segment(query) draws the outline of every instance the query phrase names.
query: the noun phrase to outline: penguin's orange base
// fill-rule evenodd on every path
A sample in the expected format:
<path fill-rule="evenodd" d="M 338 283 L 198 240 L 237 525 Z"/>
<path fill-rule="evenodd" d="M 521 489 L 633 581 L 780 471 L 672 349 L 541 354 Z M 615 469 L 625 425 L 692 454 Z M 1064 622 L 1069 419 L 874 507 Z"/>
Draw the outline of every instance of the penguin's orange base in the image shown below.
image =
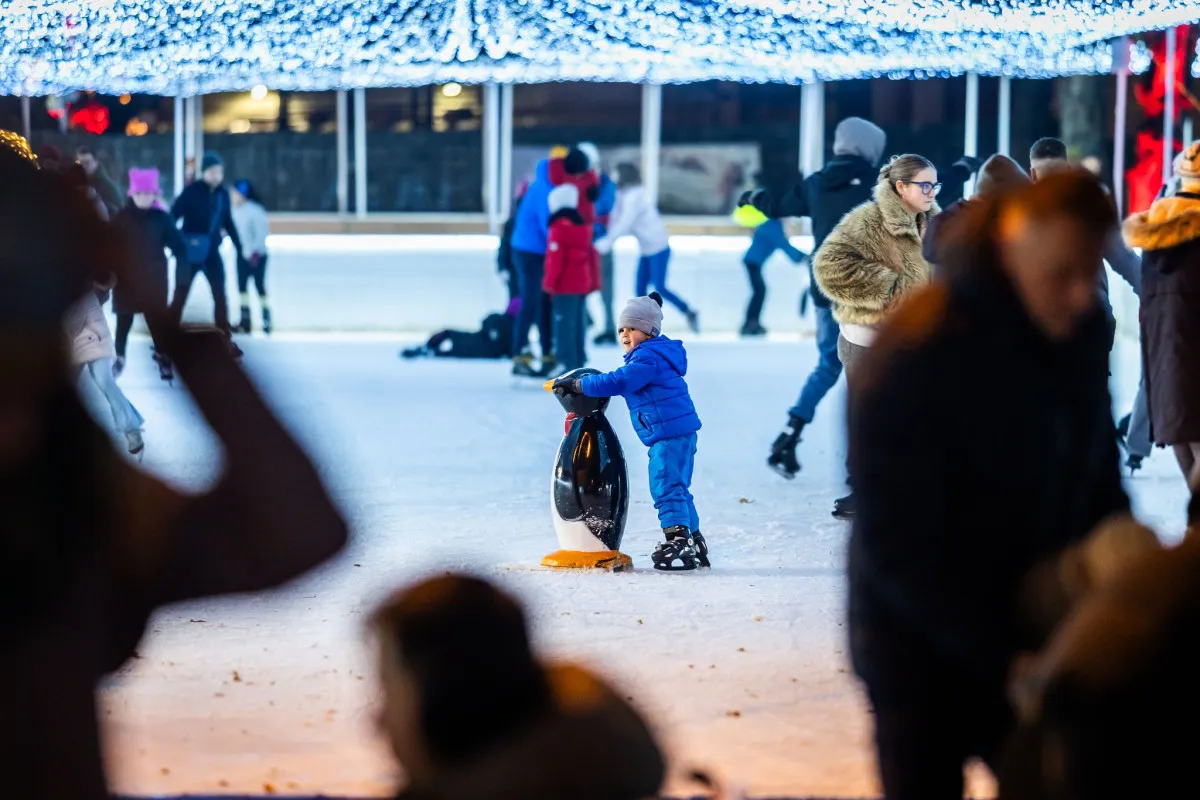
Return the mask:
<path fill-rule="evenodd" d="M 618 550 L 590 551 L 559 550 L 544 557 L 541 562 L 542 566 L 558 569 L 597 569 L 611 572 L 633 570 L 632 559 Z"/>

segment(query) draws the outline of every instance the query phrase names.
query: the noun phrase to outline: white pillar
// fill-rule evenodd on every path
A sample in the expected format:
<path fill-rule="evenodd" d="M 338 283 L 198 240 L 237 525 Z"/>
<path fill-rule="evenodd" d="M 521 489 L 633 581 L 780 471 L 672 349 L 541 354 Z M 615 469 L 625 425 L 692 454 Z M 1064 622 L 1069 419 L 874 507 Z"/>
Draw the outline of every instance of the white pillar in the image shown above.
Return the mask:
<path fill-rule="evenodd" d="M 173 108 L 174 119 L 173 128 L 174 150 L 174 174 L 173 195 L 177 197 L 182 192 L 185 182 L 185 107 L 186 99 L 178 95 L 174 97 Z"/>
<path fill-rule="evenodd" d="M 652 204 L 657 204 L 659 183 L 659 170 L 661 141 L 662 85 L 648 83 L 643 85 L 642 100 L 641 158 L 642 183 Z"/>
<path fill-rule="evenodd" d="M 500 128 L 498 184 L 500 217 L 505 220 L 511 215 L 513 194 L 513 156 L 514 84 L 507 83 L 500 86 L 500 110 L 499 114 Z"/>
<path fill-rule="evenodd" d="M 348 122 L 348 100 L 346 90 L 339 89 L 336 93 L 336 188 L 337 208 L 338 214 L 347 214 L 349 205 Z"/>
<path fill-rule="evenodd" d="M 367 147 L 366 124 L 366 106 L 365 89 L 357 87 L 354 91 L 354 144 L 355 166 L 355 213 L 357 218 L 364 219 L 367 214 Z"/>
<path fill-rule="evenodd" d="M 964 145 L 964 155 L 971 156 L 976 156 L 978 152 L 979 93 L 978 74 L 973 72 L 968 72 L 966 78 L 965 130 Z M 973 195 L 974 185 L 974 178 L 964 183 L 963 192 L 964 198 Z"/>
<path fill-rule="evenodd" d="M 184 120 L 183 124 L 184 138 L 184 151 L 185 159 L 196 159 L 196 139 L 194 133 L 194 122 L 195 108 L 192 97 L 185 97 L 183 101 Z"/>
<path fill-rule="evenodd" d="M 487 215 L 489 232 L 495 234 L 499 232 L 502 222 L 500 218 L 500 200 L 501 188 L 499 176 L 500 124 L 500 95 L 499 86 L 492 81 L 483 86 L 483 165 L 482 188 L 484 209 Z"/>
<path fill-rule="evenodd" d="M 1001 76 L 999 83 L 999 100 L 997 138 L 998 143 L 997 152 L 1006 156 L 1010 154 L 1011 146 L 1011 79 L 1007 76 Z"/>
<path fill-rule="evenodd" d="M 193 106 L 193 117 L 192 121 L 193 129 L 193 133 L 195 138 L 194 151 L 198 161 L 203 158 L 204 148 L 204 122 L 203 99 L 203 95 L 197 95 L 192 98 Z"/>
<path fill-rule="evenodd" d="M 1126 129 L 1127 115 L 1129 63 L 1129 40 L 1123 38 L 1114 43 L 1114 68 L 1116 80 L 1116 92 L 1114 118 L 1114 147 L 1112 165 L 1112 191 L 1114 201 L 1119 218 L 1123 218 L 1123 200 L 1125 176 Z"/>
<path fill-rule="evenodd" d="M 1182 121 L 1182 145 L 1185 150 L 1194 142 L 1194 131 L 1193 118 L 1190 116 L 1185 116 Z"/>
<path fill-rule="evenodd" d="M 22 131 L 23 135 L 27 141 L 31 141 L 31 101 L 29 96 L 21 96 Z"/>
<path fill-rule="evenodd" d="M 800 171 L 805 176 L 815 173 L 823 167 L 824 146 L 825 98 L 824 82 L 816 81 L 802 86 L 800 161 Z"/>
<path fill-rule="evenodd" d="M 1165 101 L 1163 127 L 1163 152 L 1162 179 L 1164 184 L 1170 183 L 1173 175 L 1174 143 L 1174 122 L 1175 98 L 1177 77 L 1175 69 L 1176 55 L 1176 29 L 1172 27 L 1166 31 Z"/>

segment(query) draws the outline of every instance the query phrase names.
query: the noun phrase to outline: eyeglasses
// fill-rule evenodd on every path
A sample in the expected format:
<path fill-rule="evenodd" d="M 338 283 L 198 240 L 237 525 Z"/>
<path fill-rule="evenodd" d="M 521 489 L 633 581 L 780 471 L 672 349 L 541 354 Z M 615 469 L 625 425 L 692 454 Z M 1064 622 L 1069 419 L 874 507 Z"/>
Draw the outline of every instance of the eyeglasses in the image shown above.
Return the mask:
<path fill-rule="evenodd" d="M 935 183 L 924 181 L 904 181 L 904 183 L 920 187 L 923 194 L 927 196 L 932 196 L 936 197 L 940 192 L 943 186 L 943 183 Z"/>

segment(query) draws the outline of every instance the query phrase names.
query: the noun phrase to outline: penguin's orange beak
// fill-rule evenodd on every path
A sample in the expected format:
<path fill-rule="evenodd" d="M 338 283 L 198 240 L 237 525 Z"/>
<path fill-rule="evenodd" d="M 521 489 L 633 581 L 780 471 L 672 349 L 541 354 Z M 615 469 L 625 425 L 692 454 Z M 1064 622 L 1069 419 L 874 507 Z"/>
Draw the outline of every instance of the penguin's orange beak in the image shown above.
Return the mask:
<path fill-rule="evenodd" d="M 552 392 L 553 390 L 554 378 L 545 382 L 543 388 L 547 391 Z"/>

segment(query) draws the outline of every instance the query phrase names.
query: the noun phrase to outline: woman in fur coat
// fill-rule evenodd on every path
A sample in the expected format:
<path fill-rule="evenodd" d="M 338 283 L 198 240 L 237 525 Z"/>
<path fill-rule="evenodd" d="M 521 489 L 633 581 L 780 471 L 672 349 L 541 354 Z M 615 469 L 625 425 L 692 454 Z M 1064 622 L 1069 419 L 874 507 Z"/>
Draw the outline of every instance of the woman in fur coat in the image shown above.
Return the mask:
<path fill-rule="evenodd" d="M 1171 445 L 1193 491 L 1200 489 L 1200 383 L 1195 366 L 1200 363 L 1200 143 L 1194 143 L 1175 159 L 1174 169 L 1181 186 L 1178 194 L 1156 200 L 1149 210 L 1132 216 L 1124 224 L 1124 235 L 1129 246 L 1142 248 L 1141 326 L 1145 389 L 1153 441 L 1163 446 Z"/>
<path fill-rule="evenodd" d="M 880 169 L 873 199 L 855 208 L 840 221 L 816 253 L 813 262 L 814 276 L 822 292 L 832 301 L 834 316 L 841 328 L 837 351 L 851 386 L 856 380 L 856 365 L 871 344 L 878 327 L 899 299 L 930 279 L 931 267 L 922 254 L 923 238 L 930 218 L 939 211 L 934 199 L 941 189 L 933 163 L 917 154 L 896 156 Z M 854 515 L 853 495 L 835 501 L 834 517 L 848 519 Z"/>

